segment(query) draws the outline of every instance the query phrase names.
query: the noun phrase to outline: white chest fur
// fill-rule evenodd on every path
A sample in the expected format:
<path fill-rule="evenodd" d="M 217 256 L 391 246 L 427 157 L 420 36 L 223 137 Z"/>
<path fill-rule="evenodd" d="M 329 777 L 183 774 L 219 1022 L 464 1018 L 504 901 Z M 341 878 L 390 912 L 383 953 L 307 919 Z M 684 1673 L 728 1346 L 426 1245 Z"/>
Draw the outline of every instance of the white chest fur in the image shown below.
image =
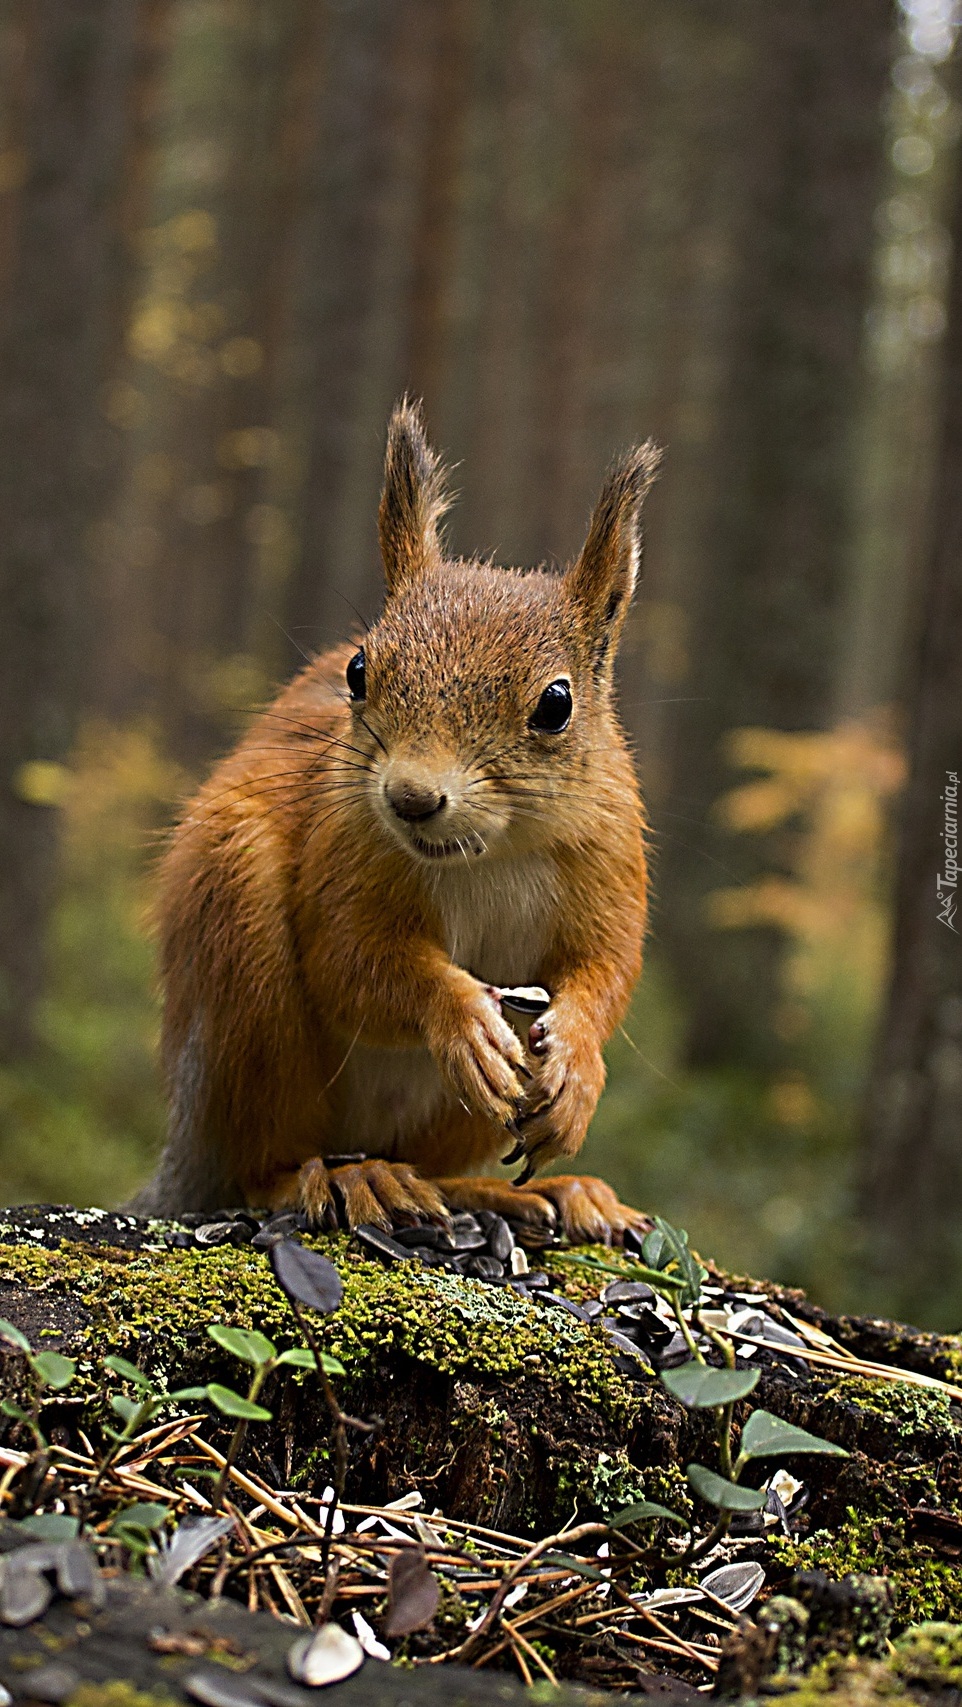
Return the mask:
<path fill-rule="evenodd" d="M 504 986 L 542 982 L 542 960 L 557 899 L 556 880 L 552 864 L 541 856 L 447 867 L 432 876 L 432 896 L 441 917 L 450 959 L 483 981 Z M 416 1138 L 453 1098 L 427 1049 L 381 1049 L 358 1045 L 350 1053 L 339 1088 L 344 1128 L 341 1138 L 346 1148 L 403 1159 L 416 1155 Z M 505 1135 L 492 1126 L 491 1166 L 504 1150 Z"/>
<path fill-rule="evenodd" d="M 432 897 L 441 918 L 450 959 L 485 982 L 508 985 L 538 982 L 542 958 L 548 941 L 550 924 L 557 901 L 555 871 L 550 861 L 542 856 L 528 855 L 506 860 L 479 860 L 469 865 L 452 863 L 432 875 Z"/>

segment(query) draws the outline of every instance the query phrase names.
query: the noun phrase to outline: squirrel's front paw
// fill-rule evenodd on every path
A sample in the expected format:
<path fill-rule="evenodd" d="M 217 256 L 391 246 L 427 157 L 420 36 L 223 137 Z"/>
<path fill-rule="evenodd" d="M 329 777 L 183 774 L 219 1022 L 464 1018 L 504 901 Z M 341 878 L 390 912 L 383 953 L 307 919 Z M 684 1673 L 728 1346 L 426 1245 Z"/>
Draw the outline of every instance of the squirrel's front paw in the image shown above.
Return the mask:
<path fill-rule="evenodd" d="M 604 1085 L 605 1069 L 600 1049 L 593 1037 L 584 1038 L 576 1023 L 569 1028 L 550 1008 L 530 1029 L 530 1046 L 539 1063 L 536 1081 L 526 1097 L 526 1108 L 518 1123 L 529 1164 L 540 1168 L 556 1157 L 573 1155 L 581 1148 Z"/>
<path fill-rule="evenodd" d="M 434 1052 L 463 1102 L 471 1109 L 505 1125 L 513 1125 L 525 1104 L 525 1092 L 532 1078 L 523 1047 L 512 1029 L 502 1016 L 496 992 L 477 983 L 473 990 L 460 1001 L 457 1027 L 452 1034 L 442 1039 Z"/>

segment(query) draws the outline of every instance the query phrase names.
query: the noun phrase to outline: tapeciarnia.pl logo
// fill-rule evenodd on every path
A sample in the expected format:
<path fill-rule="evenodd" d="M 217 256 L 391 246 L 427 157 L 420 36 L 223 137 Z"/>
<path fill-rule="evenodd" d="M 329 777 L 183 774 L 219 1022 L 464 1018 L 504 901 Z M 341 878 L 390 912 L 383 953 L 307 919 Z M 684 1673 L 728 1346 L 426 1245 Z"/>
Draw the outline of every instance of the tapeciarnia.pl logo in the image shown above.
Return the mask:
<path fill-rule="evenodd" d="M 955 921 L 958 878 L 958 772 L 949 770 L 946 774 L 946 784 L 941 797 L 944 804 L 944 826 L 941 835 L 944 845 L 943 872 L 936 877 L 939 908 L 937 920 L 958 935 Z"/>

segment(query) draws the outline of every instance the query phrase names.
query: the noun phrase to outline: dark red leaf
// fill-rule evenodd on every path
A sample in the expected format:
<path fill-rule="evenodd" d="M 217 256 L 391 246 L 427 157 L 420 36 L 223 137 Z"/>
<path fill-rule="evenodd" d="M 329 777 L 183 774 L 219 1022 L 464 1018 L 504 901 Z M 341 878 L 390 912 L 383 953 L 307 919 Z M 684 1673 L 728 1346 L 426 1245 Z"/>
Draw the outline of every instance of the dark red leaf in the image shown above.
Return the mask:
<path fill-rule="evenodd" d="M 410 1634 L 425 1627 L 433 1617 L 439 1604 L 439 1586 L 436 1578 L 426 1562 L 423 1548 L 418 1547 L 401 1551 L 392 1558 L 389 1573 L 389 1603 L 383 1633 L 392 1638 Z"/>
<path fill-rule="evenodd" d="M 341 1279 L 334 1265 L 320 1253 L 304 1247 L 295 1239 L 281 1239 L 271 1246 L 269 1256 L 275 1277 L 287 1296 L 312 1309 L 330 1314 L 340 1306 L 343 1291 Z"/>

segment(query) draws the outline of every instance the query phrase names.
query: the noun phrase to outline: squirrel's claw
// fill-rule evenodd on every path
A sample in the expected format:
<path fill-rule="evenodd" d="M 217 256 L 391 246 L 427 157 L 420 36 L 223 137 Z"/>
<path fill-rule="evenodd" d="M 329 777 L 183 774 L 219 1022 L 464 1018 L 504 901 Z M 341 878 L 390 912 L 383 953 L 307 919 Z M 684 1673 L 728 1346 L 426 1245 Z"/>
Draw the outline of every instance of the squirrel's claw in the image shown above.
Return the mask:
<path fill-rule="evenodd" d="M 340 1221 L 352 1231 L 357 1225 L 370 1224 L 389 1232 L 394 1224 L 415 1224 L 423 1219 L 445 1224 L 450 1214 L 441 1195 L 432 1183 L 422 1178 L 412 1166 L 376 1158 L 328 1169 L 322 1158 L 313 1158 L 301 1167 L 298 1177 L 298 1202 L 315 1226 L 328 1230 L 336 1229 Z"/>
<path fill-rule="evenodd" d="M 559 1227 L 572 1243 L 592 1242 L 608 1244 L 621 1244 L 626 1229 L 648 1230 L 651 1219 L 620 1201 L 611 1187 L 595 1176 L 557 1175 L 539 1179 L 536 1185 L 528 1189 L 535 1192 L 540 1200 L 547 1199 L 555 1208 Z M 517 1189 L 521 1182 L 516 1180 L 513 1189 Z M 522 1194 L 527 1195 L 529 1190 L 522 1188 Z"/>

